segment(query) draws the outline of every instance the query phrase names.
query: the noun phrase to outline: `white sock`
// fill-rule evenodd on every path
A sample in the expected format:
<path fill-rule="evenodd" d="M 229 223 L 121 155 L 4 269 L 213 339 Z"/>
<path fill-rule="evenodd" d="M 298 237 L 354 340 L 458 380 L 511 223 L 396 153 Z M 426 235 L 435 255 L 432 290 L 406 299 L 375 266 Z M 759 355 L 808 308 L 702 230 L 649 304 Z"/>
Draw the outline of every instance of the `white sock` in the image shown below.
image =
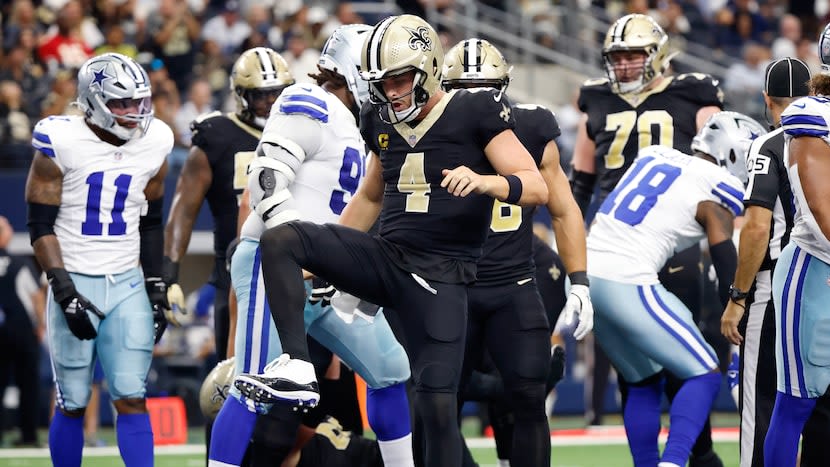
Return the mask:
<path fill-rule="evenodd" d="M 498 459 L 498 464 L 497 462 L 498 467 L 510 467 L 510 461 L 508 460 L 502 459 Z"/>
<path fill-rule="evenodd" d="M 677 464 L 669 462 L 659 462 L 658 465 L 658 467 L 682 467 Z"/>
<path fill-rule="evenodd" d="M 414 467 L 413 451 L 412 446 L 412 436 L 411 433 L 397 439 L 389 441 L 378 441 L 380 451 L 385 465 L 395 467 Z"/>

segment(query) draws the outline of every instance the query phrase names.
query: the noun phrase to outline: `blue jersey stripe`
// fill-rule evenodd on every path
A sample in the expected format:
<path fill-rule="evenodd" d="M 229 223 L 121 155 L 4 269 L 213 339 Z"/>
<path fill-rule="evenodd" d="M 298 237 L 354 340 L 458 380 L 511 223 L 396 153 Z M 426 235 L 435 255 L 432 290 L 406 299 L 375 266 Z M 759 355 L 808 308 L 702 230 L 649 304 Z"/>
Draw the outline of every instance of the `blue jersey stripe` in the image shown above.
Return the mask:
<path fill-rule="evenodd" d="M 52 143 L 50 138 L 47 134 L 35 131 L 34 133 L 33 131 L 33 139 L 46 144 L 51 145 Z"/>
<path fill-rule="evenodd" d="M 794 136 L 802 136 L 823 137 L 828 136 L 828 130 L 825 128 L 816 128 L 794 127 L 786 127 L 785 125 L 784 130 L 787 135 Z"/>
<path fill-rule="evenodd" d="M 33 142 L 32 146 L 37 150 L 41 152 L 45 155 L 51 158 L 55 158 L 55 154 L 53 148 L 50 146 L 45 146 L 34 141 Z"/>
<path fill-rule="evenodd" d="M 742 197 L 737 198 L 741 202 L 737 202 L 732 193 L 726 193 L 722 192 L 717 189 L 712 189 L 712 194 L 716 195 L 721 201 L 724 204 L 731 210 L 736 217 L 740 216 L 743 211 L 743 204 Z"/>
<path fill-rule="evenodd" d="M 326 101 L 310 95 L 300 94 L 293 94 L 284 97 L 280 105 L 280 111 L 287 114 L 301 113 L 324 123 L 328 123 L 328 109 Z"/>
<path fill-rule="evenodd" d="M 280 107 L 280 112 L 287 114 L 303 114 L 308 116 L 313 119 L 326 123 L 328 122 L 328 113 L 321 111 L 316 108 L 310 107 L 305 104 L 297 105 L 288 105 L 284 103 Z"/>

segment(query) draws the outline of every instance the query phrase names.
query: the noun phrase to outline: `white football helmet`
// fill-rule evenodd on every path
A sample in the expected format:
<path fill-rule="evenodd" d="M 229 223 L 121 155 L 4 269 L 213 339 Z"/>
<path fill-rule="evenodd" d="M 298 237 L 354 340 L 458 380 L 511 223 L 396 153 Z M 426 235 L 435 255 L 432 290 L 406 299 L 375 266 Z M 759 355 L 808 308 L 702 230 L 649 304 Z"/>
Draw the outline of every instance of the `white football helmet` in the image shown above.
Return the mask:
<path fill-rule="evenodd" d="M 724 167 L 733 175 L 740 179 L 745 185 L 748 181 L 748 175 L 746 165 L 747 153 L 752 140 L 768 132 L 760 123 L 741 113 L 729 111 L 722 111 L 712 115 L 693 139 L 691 146 L 692 151 L 707 154 L 714 158 L 720 166 Z"/>
<path fill-rule="evenodd" d="M 489 87 L 497 89 L 503 94 L 506 90 L 510 81 L 511 66 L 509 66 L 501 52 L 487 40 L 473 38 L 462 41 L 457 44 L 448 51 L 445 57 L 442 80 L 442 87 L 446 90 L 473 87 Z"/>
<path fill-rule="evenodd" d="M 363 45 L 368 34 L 374 28 L 363 24 L 351 24 L 337 27 L 324 45 L 318 63 L 320 68 L 328 70 L 343 76 L 358 108 L 368 99 L 368 83 L 360 76 L 361 56 Z"/>
<path fill-rule="evenodd" d="M 230 78 L 230 88 L 236 98 L 238 115 L 245 121 L 264 129 L 270 110 L 270 105 L 259 114 L 253 107 L 255 102 L 272 94 L 275 100 L 286 86 L 292 85 L 295 81 L 289 70 L 287 63 L 281 55 L 268 47 L 255 47 L 242 53 L 233 66 Z"/>
<path fill-rule="evenodd" d="M 226 399 L 233 381 L 235 369 L 235 360 L 233 356 L 218 363 L 209 373 L 206 377 L 200 389 L 199 398 L 199 403 L 201 411 L 207 419 L 214 420 Z"/>
<path fill-rule="evenodd" d="M 636 93 L 643 90 L 666 70 L 673 55 L 669 54 L 668 37 L 664 31 L 651 17 L 641 14 L 629 14 L 615 21 L 607 32 L 603 47 L 602 55 L 607 75 L 611 83 L 612 89 L 615 93 Z M 640 77 L 632 81 L 622 82 L 617 78 L 611 58 L 611 53 L 623 51 L 638 51 L 646 53 L 646 57 Z"/>
<path fill-rule="evenodd" d="M 134 60 L 124 55 L 116 53 L 107 53 L 88 59 L 80 68 L 78 74 L 78 98 L 75 103 L 83 110 L 89 122 L 125 141 L 137 136 L 141 137 L 145 134 L 153 117 L 153 112 L 150 80 L 145 70 Z M 110 110 L 116 106 L 130 106 L 136 108 L 138 112 L 117 116 Z M 119 124 L 117 120 L 137 123 L 131 128 Z"/>
<path fill-rule="evenodd" d="M 818 53 L 822 64 L 821 67 L 823 74 L 830 74 L 830 22 L 824 28 L 820 36 L 819 41 Z"/>
<path fill-rule="evenodd" d="M 369 101 L 377 107 L 381 118 L 391 123 L 409 122 L 415 119 L 430 97 L 440 90 L 440 80 L 444 56 L 440 39 L 434 29 L 422 18 L 412 15 L 391 16 L 378 23 L 368 35 L 361 54 L 361 76 L 369 82 Z M 386 78 L 406 73 L 412 70 L 416 71 L 412 91 L 412 105 L 403 111 L 395 112 L 382 87 L 382 81 Z"/>

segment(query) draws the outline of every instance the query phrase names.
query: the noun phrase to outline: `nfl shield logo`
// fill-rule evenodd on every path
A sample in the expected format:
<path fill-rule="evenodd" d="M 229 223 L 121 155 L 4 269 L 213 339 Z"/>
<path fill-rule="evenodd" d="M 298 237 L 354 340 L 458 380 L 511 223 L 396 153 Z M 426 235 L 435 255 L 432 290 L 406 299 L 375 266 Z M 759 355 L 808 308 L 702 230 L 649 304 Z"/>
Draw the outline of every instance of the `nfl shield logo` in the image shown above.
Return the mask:
<path fill-rule="evenodd" d="M 116 151 L 114 154 L 114 158 L 116 161 L 120 161 L 123 157 L 123 153 L 120 151 Z"/>
<path fill-rule="evenodd" d="M 416 144 L 417 140 L 417 136 L 413 134 L 409 136 L 409 143 L 412 147 L 413 146 Z"/>

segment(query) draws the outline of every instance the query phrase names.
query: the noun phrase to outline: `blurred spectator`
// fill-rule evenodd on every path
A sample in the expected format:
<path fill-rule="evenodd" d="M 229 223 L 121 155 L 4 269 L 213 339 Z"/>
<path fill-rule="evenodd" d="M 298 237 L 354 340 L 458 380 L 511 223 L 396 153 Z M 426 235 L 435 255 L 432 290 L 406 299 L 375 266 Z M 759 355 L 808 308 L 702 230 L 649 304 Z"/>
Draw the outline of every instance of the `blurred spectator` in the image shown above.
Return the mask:
<path fill-rule="evenodd" d="M 283 45 L 282 31 L 274 23 L 269 8 L 262 4 L 249 5 L 247 16 L 248 22 L 252 29 L 252 33 L 239 50 L 242 51 L 258 46 L 263 46 L 275 49 L 282 49 Z"/>
<path fill-rule="evenodd" d="M 32 122 L 39 120 L 41 115 L 41 105 L 49 90 L 50 82 L 44 71 L 43 67 L 35 61 L 33 54 L 34 45 L 34 38 L 31 32 L 24 31 L 10 49 L 8 49 L 0 71 L 0 81 L 12 81 L 17 83 L 26 97 L 22 104 L 22 109 Z"/>
<path fill-rule="evenodd" d="M 817 52 L 817 44 L 806 37 L 802 37 L 797 44 L 795 56 L 807 64 L 810 69 L 812 75 L 814 76 L 821 73 L 821 62 Z"/>
<path fill-rule="evenodd" d="M 99 55 L 104 53 L 113 52 L 122 54 L 131 58 L 135 58 L 138 53 L 136 46 L 131 43 L 125 43 L 125 35 L 123 26 L 118 22 L 107 27 L 106 34 L 106 39 L 105 43 L 95 49 L 95 54 Z"/>
<path fill-rule="evenodd" d="M 175 117 L 175 129 L 177 144 L 185 148 L 189 148 L 191 144 L 191 133 L 190 124 L 198 117 L 214 110 L 212 102 L 213 98 L 210 84 L 207 80 L 199 79 L 194 81 L 191 85 L 186 102 L 183 103 Z"/>
<path fill-rule="evenodd" d="M 54 31 L 51 30 L 38 50 L 39 59 L 48 66 L 50 72 L 54 72 L 57 68 L 78 68 L 89 58 L 94 54 L 92 48 L 82 37 L 81 26 L 84 18 L 80 2 L 76 0 L 70 0 L 58 11 L 57 23 Z"/>
<path fill-rule="evenodd" d="M 744 113 L 762 121 L 764 113 L 765 106 L 761 92 L 765 81 L 765 70 L 770 58 L 770 51 L 767 47 L 750 42 L 744 45 L 742 61 L 737 61 L 729 66 L 724 79 L 723 86 L 726 96 L 726 100 L 734 110 Z"/>
<path fill-rule="evenodd" d="M 18 424 L 22 437 L 12 443 L 16 446 L 38 447 L 37 428 L 39 397 L 40 340 L 42 339 L 45 327 L 45 312 L 46 294 L 45 281 L 38 280 L 39 275 L 32 264 L 28 259 L 9 254 L 6 250 L 14 233 L 6 217 L 0 216 L 0 402 L 9 383 L 9 378 L 13 373 L 15 382 L 19 390 L 19 409 Z M 0 438 L 4 425 L 4 406 L 0 403 Z"/>
<path fill-rule="evenodd" d="M 184 94 L 192 76 L 195 60 L 196 46 L 201 28 L 199 21 L 195 18 L 188 6 L 187 2 L 176 0 L 160 0 L 158 14 L 149 15 L 147 30 L 151 52 L 167 66 L 169 75 L 175 83 L 179 92 Z"/>
<path fill-rule="evenodd" d="M 14 2 L 10 15 L 3 29 L 3 46 L 7 49 L 12 48 L 18 40 L 20 35 L 25 31 L 30 32 L 32 37 L 37 37 L 43 34 L 45 27 L 37 20 L 34 5 L 31 0 L 19 0 Z"/>
<path fill-rule="evenodd" d="M 216 292 L 215 286 L 206 283 L 200 288 L 188 295 L 186 303 L 190 312 L 182 316 L 181 327 L 170 327 L 157 346 L 155 355 L 170 358 L 183 358 L 195 365 L 199 366 L 208 359 L 212 357 L 215 352 L 212 318 L 214 297 Z"/>
<path fill-rule="evenodd" d="M 778 59 L 788 57 L 795 57 L 797 45 L 802 36 L 802 30 L 800 18 L 790 14 L 786 14 L 780 18 L 779 27 L 779 36 L 772 42 L 772 59 Z"/>
<path fill-rule="evenodd" d="M 308 76 L 309 73 L 315 74 L 318 73 L 317 64 L 320 54 L 318 50 L 308 47 L 306 38 L 298 34 L 293 34 L 288 40 L 287 49 L 281 54 L 288 64 L 292 75 L 298 83 L 315 83 L 315 80 Z"/>
<path fill-rule="evenodd" d="M 28 116 L 22 110 L 22 103 L 23 99 L 22 90 L 18 83 L 11 81 L 0 81 L 0 168 L 16 168 L 25 169 L 30 165 L 33 152 L 31 146 L 32 124 Z"/>
<path fill-rule="evenodd" d="M 741 57 L 743 45 L 749 41 L 767 45 L 771 43 L 771 29 L 768 22 L 753 8 L 751 8 L 749 0 L 734 0 L 719 10 L 715 16 L 715 46 L 728 55 L 734 57 Z"/>
<path fill-rule="evenodd" d="M 51 90 L 42 103 L 41 118 L 43 118 L 54 115 L 71 114 L 83 114 L 82 110 L 73 105 L 77 95 L 77 81 L 75 72 L 67 70 L 60 70 L 56 73 L 52 83 Z"/>
<path fill-rule="evenodd" d="M 228 0 L 224 5 L 223 12 L 206 21 L 202 29 L 202 37 L 205 41 L 209 41 L 218 45 L 222 53 L 230 58 L 240 47 L 243 42 L 251 33 L 251 26 L 241 18 L 239 10 L 239 2 L 236 0 Z"/>

